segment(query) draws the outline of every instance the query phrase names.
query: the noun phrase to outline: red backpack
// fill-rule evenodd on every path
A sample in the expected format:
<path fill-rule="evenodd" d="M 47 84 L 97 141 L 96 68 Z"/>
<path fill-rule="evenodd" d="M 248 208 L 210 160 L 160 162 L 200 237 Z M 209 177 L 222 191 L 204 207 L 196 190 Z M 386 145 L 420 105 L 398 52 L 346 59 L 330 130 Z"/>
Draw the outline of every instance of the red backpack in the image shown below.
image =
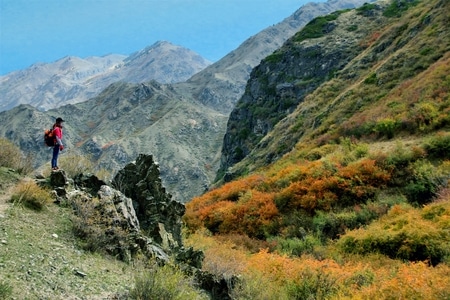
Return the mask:
<path fill-rule="evenodd" d="M 46 129 L 44 132 L 44 141 L 46 146 L 51 147 L 55 146 L 55 138 L 53 133 L 53 129 Z"/>

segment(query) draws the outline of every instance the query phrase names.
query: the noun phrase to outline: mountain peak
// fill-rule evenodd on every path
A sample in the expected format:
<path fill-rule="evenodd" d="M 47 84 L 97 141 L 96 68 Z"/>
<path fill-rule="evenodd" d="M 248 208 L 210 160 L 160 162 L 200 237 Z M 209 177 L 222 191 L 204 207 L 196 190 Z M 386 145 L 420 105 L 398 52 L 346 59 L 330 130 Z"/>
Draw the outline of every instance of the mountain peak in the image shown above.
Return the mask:
<path fill-rule="evenodd" d="M 160 41 L 128 56 L 116 54 L 110 54 L 100 57 L 94 55 L 84 59 L 76 56 L 66 56 L 52 63 L 38 63 L 25 70 L 13 72 L 1 77 L 0 96 L 2 100 L 0 104 L 0 111 L 8 110 L 20 104 L 27 103 L 42 110 L 46 110 L 62 106 L 66 104 L 72 104 L 85 101 L 96 96 L 109 85 L 118 81 L 133 83 L 140 83 L 155 80 L 161 83 L 172 83 L 184 81 L 211 64 L 211 63 L 193 51 L 173 44 L 167 41 Z"/>

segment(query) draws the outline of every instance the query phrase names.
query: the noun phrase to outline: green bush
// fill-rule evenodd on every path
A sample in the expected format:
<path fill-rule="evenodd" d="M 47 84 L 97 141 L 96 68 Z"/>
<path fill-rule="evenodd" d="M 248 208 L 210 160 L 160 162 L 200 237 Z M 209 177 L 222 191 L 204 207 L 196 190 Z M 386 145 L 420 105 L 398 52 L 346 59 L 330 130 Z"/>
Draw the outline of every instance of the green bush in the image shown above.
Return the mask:
<path fill-rule="evenodd" d="M 363 15 L 367 12 L 375 9 L 378 7 L 374 4 L 364 3 L 363 5 L 357 8 L 356 9 L 358 15 Z"/>
<path fill-rule="evenodd" d="M 446 159 L 450 159 L 450 135 L 449 133 L 439 132 L 426 140 L 423 146 L 427 153 L 429 157 L 433 158 Z"/>
<path fill-rule="evenodd" d="M 449 200 L 431 204 L 422 210 L 412 208 L 411 206 L 401 205 L 394 206 L 386 216 L 364 228 L 348 232 L 336 243 L 344 252 L 363 254 L 378 252 L 394 259 L 398 259 L 414 261 L 428 261 L 435 265 L 445 260 L 449 253 L 448 243 L 450 236 L 446 219 L 450 213 L 450 203 Z M 443 208 L 434 208 L 434 206 L 440 206 Z"/>
<path fill-rule="evenodd" d="M 385 10 L 383 13 L 384 16 L 389 18 L 392 17 L 399 17 L 406 11 L 411 7 L 416 5 L 420 1 L 414 0 L 395 0 L 391 2 L 391 3 Z"/>
<path fill-rule="evenodd" d="M 385 136 L 390 139 L 393 138 L 396 131 L 399 127 L 399 122 L 391 118 L 386 118 L 377 121 L 374 130 L 380 137 Z"/>
<path fill-rule="evenodd" d="M 314 254 L 314 248 L 322 245 L 321 241 L 313 235 L 307 235 L 302 238 L 296 238 L 284 239 L 282 238 L 271 240 L 276 242 L 276 250 L 280 253 L 286 254 L 292 256 L 300 256 L 303 254 Z"/>
<path fill-rule="evenodd" d="M 352 32 L 357 30 L 358 28 L 358 26 L 356 25 L 351 25 L 347 27 L 347 31 L 348 31 Z"/>
<path fill-rule="evenodd" d="M 410 165 L 412 177 L 404 188 L 404 192 L 410 202 L 414 204 L 425 204 L 431 201 L 437 194 L 439 190 L 445 186 L 446 180 L 449 176 L 446 172 L 436 167 L 426 160 L 419 160 Z"/>
<path fill-rule="evenodd" d="M 307 299 L 328 299 L 332 296 L 338 291 L 338 287 L 335 280 L 329 274 L 318 272 L 307 271 L 302 274 L 302 281 L 288 284 L 288 289 L 289 299 L 296 299 L 300 300 Z"/>
<path fill-rule="evenodd" d="M 343 11 L 339 11 L 325 16 L 320 16 L 316 18 L 311 21 L 299 32 L 293 37 L 296 42 L 300 42 L 304 40 L 322 37 L 325 33 L 324 34 L 324 29 L 329 22 L 336 20 Z"/>
<path fill-rule="evenodd" d="M 377 84 L 378 81 L 376 73 L 373 73 L 369 75 L 364 81 L 365 84 Z"/>
<path fill-rule="evenodd" d="M 439 108 L 435 104 L 428 102 L 416 103 L 409 112 L 409 119 L 412 120 L 420 131 L 426 131 L 431 129 L 439 116 Z"/>
<path fill-rule="evenodd" d="M 361 205 L 351 211 L 345 211 L 338 213 L 326 212 L 328 213 L 318 212 L 313 221 L 313 231 L 319 234 L 324 238 L 329 238 L 334 239 L 345 233 L 345 231 L 357 228 L 367 224 L 376 219 L 386 212 L 381 206 L 385 207 L 385 205 L 380 204 L 379 208 L 373 205 Z"/>
<path fill-rule="evenodd" d="M 282 59 L 284 54 L 278 51 L 275 52 L 265 58 L 265 61 L 269 63 L 279 63 Z"/>
<path fill-rule="evenodd" d="M 155 266 L 148 271 L 135 278 L 135 283 L 134 287 L 129 294 L 129 299 L 140 300 L 153 299 L 168 300 L 203 299 L 209 299 L 206 295 L 202 293 L 194 287 L 193 280 L 185 275 L 177 268 L 169 265 L 166 265 L 161 267 Z"/>
<path fill-rule="evenodd" d="M 394 148 L 388 155 L 383 163 L 387 165 L 387 167 L 401 168 L 405 168 L 411 163 L 415 161 L 420 158 L 420 155 L 424 155 L 418 152 L 406 147 L 400 143 L 396 143 L 395 147 Z"/>

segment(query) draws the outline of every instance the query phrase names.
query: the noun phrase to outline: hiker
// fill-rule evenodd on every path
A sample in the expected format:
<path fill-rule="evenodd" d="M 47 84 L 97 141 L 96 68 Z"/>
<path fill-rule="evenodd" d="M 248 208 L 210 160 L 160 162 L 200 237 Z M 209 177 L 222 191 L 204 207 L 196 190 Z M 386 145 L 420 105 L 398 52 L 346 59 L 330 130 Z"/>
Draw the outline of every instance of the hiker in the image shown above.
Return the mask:
<path fill-rule="evenodd" d="M 55 140 L 55 144 L 53 150 L 53 154 L 51 162 L 52 170 L 58 170 L 59 168 L 57 163 L 59 152 L 63 150 L 64 146 L 62 142 L 63 133 L 62 132 L 62 123 L 65 121 L 61 118 L 59 116 L 56 120 L 55 124 L 53 125 L 53 129 Z"/>

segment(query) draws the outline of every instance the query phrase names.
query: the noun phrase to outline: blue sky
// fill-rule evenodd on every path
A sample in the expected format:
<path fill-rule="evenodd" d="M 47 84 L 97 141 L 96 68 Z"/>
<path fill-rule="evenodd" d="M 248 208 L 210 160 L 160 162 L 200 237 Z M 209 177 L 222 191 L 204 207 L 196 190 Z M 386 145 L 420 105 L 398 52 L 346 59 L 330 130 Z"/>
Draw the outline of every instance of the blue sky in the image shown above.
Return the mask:
<path fill-rule="evenodd" d="M 246 39 L 267 27 L 276 24 L 292 14 L 310 0 L 0 0 L 0 76 L 16 70 L 24 69 L 37 62 L 49 63 L 70 55 L 84 58 L 90 56 L 101 56 L 112 53 L 128 55 L 151 45 L 157 41 L 164 40 L 190 49 L 212 61 L 218 60 L 237 47 Z M 312 2 L 324 2 L 324 0 L 315 0 Z"/>

